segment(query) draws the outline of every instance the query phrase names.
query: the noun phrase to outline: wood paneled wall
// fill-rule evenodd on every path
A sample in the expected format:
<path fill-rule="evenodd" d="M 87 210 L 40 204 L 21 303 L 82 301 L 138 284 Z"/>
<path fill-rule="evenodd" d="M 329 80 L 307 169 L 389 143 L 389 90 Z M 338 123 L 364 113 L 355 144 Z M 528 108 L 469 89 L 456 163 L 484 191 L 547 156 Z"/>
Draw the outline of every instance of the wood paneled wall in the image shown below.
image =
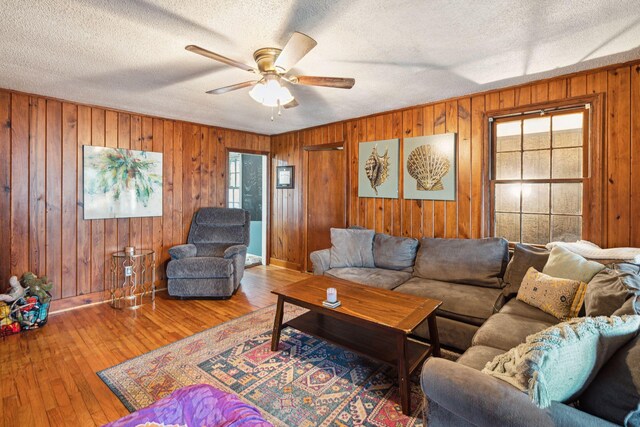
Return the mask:
<path fill-rule="evenodd" d="M 307 176 L 305 172 L 308 162 L 308 154 L 302 149 L 306 146 L 326 144 L 344 141 L 344 124 L 340 122 L 329 125 L 273 136 L 271 138 L 272 168 L 272 177 L 271 236 L 271 262 L 277 265 L 295 269 L 303 269 L 305 257 L 304 234 L 305 221 L 304 208 L 306 202 L 304 189 L 308 187 Z M 295 189 L 275 189 L 276 166 L 295 165 Z M 319 191 L 324 191 L 319 185 L 312 183 L 310 188 Z"/>
<path fill-rule="evenodd" d="M 297 182 L 304 177 L 304 160 L 301 150 L 304 146 L 344 140 L 349 160 L 348 221 L 350 225 L 359 225 L 395 235 L 476 238 L 486 236 L 485 179 L 487 164 L 485 126 L 487 112 L 598 93 L 605 93 L 604 143 L 606 182 L 604 189 L 604 247 L 640 246 L 640 62 L 584 72 L 519 86 L 394 111 L 279 135 L 272 137 L 272 156 L 274 164 L 295 164 Z M 372 198 L 358 198 L 357 190 L 358 143 L 382 139 L 438 134 L 456 132 L 458 136 L 457 201 L 430 201 Z M 272 232 L 273 249 L 272 256 L 284 263 L 303 265 L 304 214 L 302 208 L 305 195 L 303 186 L 297 185 L 295 190 L 274 190 Z"/>
<path fill-rule="evenodd" d="M 266 136 L 94 107 L 2 90 L 0 96 L 0 240 L 5 246 L 0 256 L 0 283 L 6 284 L 10 275 L 32 271 L 38 275 L 47 274 L 54 282 L 53 299 L 71 299 L 71 305 L 100 300 L 109 277 L 110 253 L 129 245 L 139 248 L 153 248 L 157 254 L 157 270 L 158 286 L 163 286 L 165 266 L 170 246 L 185 242 L 194 210 L 206 206 L 224 206 L 226 199 L 226 180 L 227 148 L 269 151 L 270 138 Z M 163 153 L 163 217 L 98 220 L 83 220 L 82 145 L 129 148 Z"/>

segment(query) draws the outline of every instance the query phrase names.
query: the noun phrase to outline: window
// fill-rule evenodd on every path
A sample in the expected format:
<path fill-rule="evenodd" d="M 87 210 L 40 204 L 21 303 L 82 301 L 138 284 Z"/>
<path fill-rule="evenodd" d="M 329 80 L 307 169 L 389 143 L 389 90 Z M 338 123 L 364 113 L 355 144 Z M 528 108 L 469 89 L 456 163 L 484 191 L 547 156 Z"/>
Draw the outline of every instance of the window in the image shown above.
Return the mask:
<path fill-rule="evenodd" d="M 588 109 L 584 107 L 539 115 L 539 113 L 499 118 L 492 121 L 492 172 L 491 176 L 492 230 L 494 236 L 504 237 L 511 242 L 520 242 L 532 244 L 544 244 L 554 241 L 575 241 L 583 238 L 583 223 L 584 207 L 583 194 L 588 162 Z"/>
<path fill-rule="evenodd" d="M 241 197 L 241 156 L 237 153 L 229 153 L 229 183 L 228 208 L 242 208 Z"/>

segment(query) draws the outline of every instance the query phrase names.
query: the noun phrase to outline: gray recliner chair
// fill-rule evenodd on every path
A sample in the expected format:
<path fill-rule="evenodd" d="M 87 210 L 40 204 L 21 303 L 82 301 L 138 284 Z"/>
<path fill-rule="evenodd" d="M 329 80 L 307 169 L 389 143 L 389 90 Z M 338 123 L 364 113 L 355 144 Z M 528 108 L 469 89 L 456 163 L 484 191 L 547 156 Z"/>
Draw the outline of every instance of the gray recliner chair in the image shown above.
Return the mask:
<path fill-rule="evenodd" d="M 201 208 L 193 217 L 188 237 L 188 243 L 172 247 L 169 251 L 171 258 L 167 266 L 168 290 L 169 295 L 182 298 L 215 298 L 226 299 L 231 297 L 239 287 L 244 271 L 250 228 L 250 213 L 242 209 L 220 208 Z"/>

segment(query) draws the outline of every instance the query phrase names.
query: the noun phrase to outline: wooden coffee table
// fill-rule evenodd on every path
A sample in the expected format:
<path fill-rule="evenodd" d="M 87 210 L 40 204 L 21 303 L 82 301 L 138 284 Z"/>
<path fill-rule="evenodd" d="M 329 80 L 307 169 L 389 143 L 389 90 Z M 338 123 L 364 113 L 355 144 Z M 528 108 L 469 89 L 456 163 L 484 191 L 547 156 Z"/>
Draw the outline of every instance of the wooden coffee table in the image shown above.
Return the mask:
<path fill-rule="evenodd" d="M 410 411 L 410 375 L 418 369 L 428 356 L 440 356 L 440 350 L 435 312 L 443 302 L 367 286 L 324 276 L 314 276 L 279 288 L 271 292 L 278 296 L 272 339 L 271 351 L 277 351 L 281 329 L 288 326 L 397 367 L 402 411 L 408 415 Z M 283 324 L 283 310 L 285 302 L 311 310 Z M 431 346 L 412 337 L 413 330 L 425 320 L 428 320 Z M 335 309 L 326 308 L 322 304 L 328 287 L 336 288 L 341 306 Z"/>

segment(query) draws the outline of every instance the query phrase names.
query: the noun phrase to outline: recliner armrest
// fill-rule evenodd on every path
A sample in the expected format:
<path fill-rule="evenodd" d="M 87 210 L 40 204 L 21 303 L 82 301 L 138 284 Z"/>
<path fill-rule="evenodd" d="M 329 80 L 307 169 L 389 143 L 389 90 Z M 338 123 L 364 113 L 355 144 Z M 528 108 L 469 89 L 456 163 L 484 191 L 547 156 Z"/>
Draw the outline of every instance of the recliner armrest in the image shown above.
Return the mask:
<path fill-rule="evenodd" d="M 331 251 L 332 250 L 328 249 L 321 250 L 315 251 L 310 254 L 310 258 L 313 266 L 313 275 L 323 275 L 326 270 L 330 269 L 330 261 Z"/>
<path fill-rule="evenodd" d="M 195 244 L 181 244 L 183 245 L 178 245 L 170 248 L 168 252 L 171 258 L 175 260 L 186 258 L 195 257 L 197 254 L 197 250 Z"/>
<path fill-rule="evenodd" d="M 236 255 L 245 255 L 246 257 L 247 246 L 245 245 L 235 245 L 228 247 L 224 252 L 224 258 L 231 258 Z"/>
<path fill-rule="evenodd" d="M 548 409 L 541 409 L 535 406 L 528 395 L 505 382 L 474 369 L 451 361 L 439 358 L 430 358 L 423 366 L 421 377 L 421 385 L 428 402 L 432 401 L 449 412 L 473 425 L 484 426 L 524 427 L 528 426 L 551 427 L 559 427 L 614 426 L 611 423 L 567 405 L 553 401 Z"/>

